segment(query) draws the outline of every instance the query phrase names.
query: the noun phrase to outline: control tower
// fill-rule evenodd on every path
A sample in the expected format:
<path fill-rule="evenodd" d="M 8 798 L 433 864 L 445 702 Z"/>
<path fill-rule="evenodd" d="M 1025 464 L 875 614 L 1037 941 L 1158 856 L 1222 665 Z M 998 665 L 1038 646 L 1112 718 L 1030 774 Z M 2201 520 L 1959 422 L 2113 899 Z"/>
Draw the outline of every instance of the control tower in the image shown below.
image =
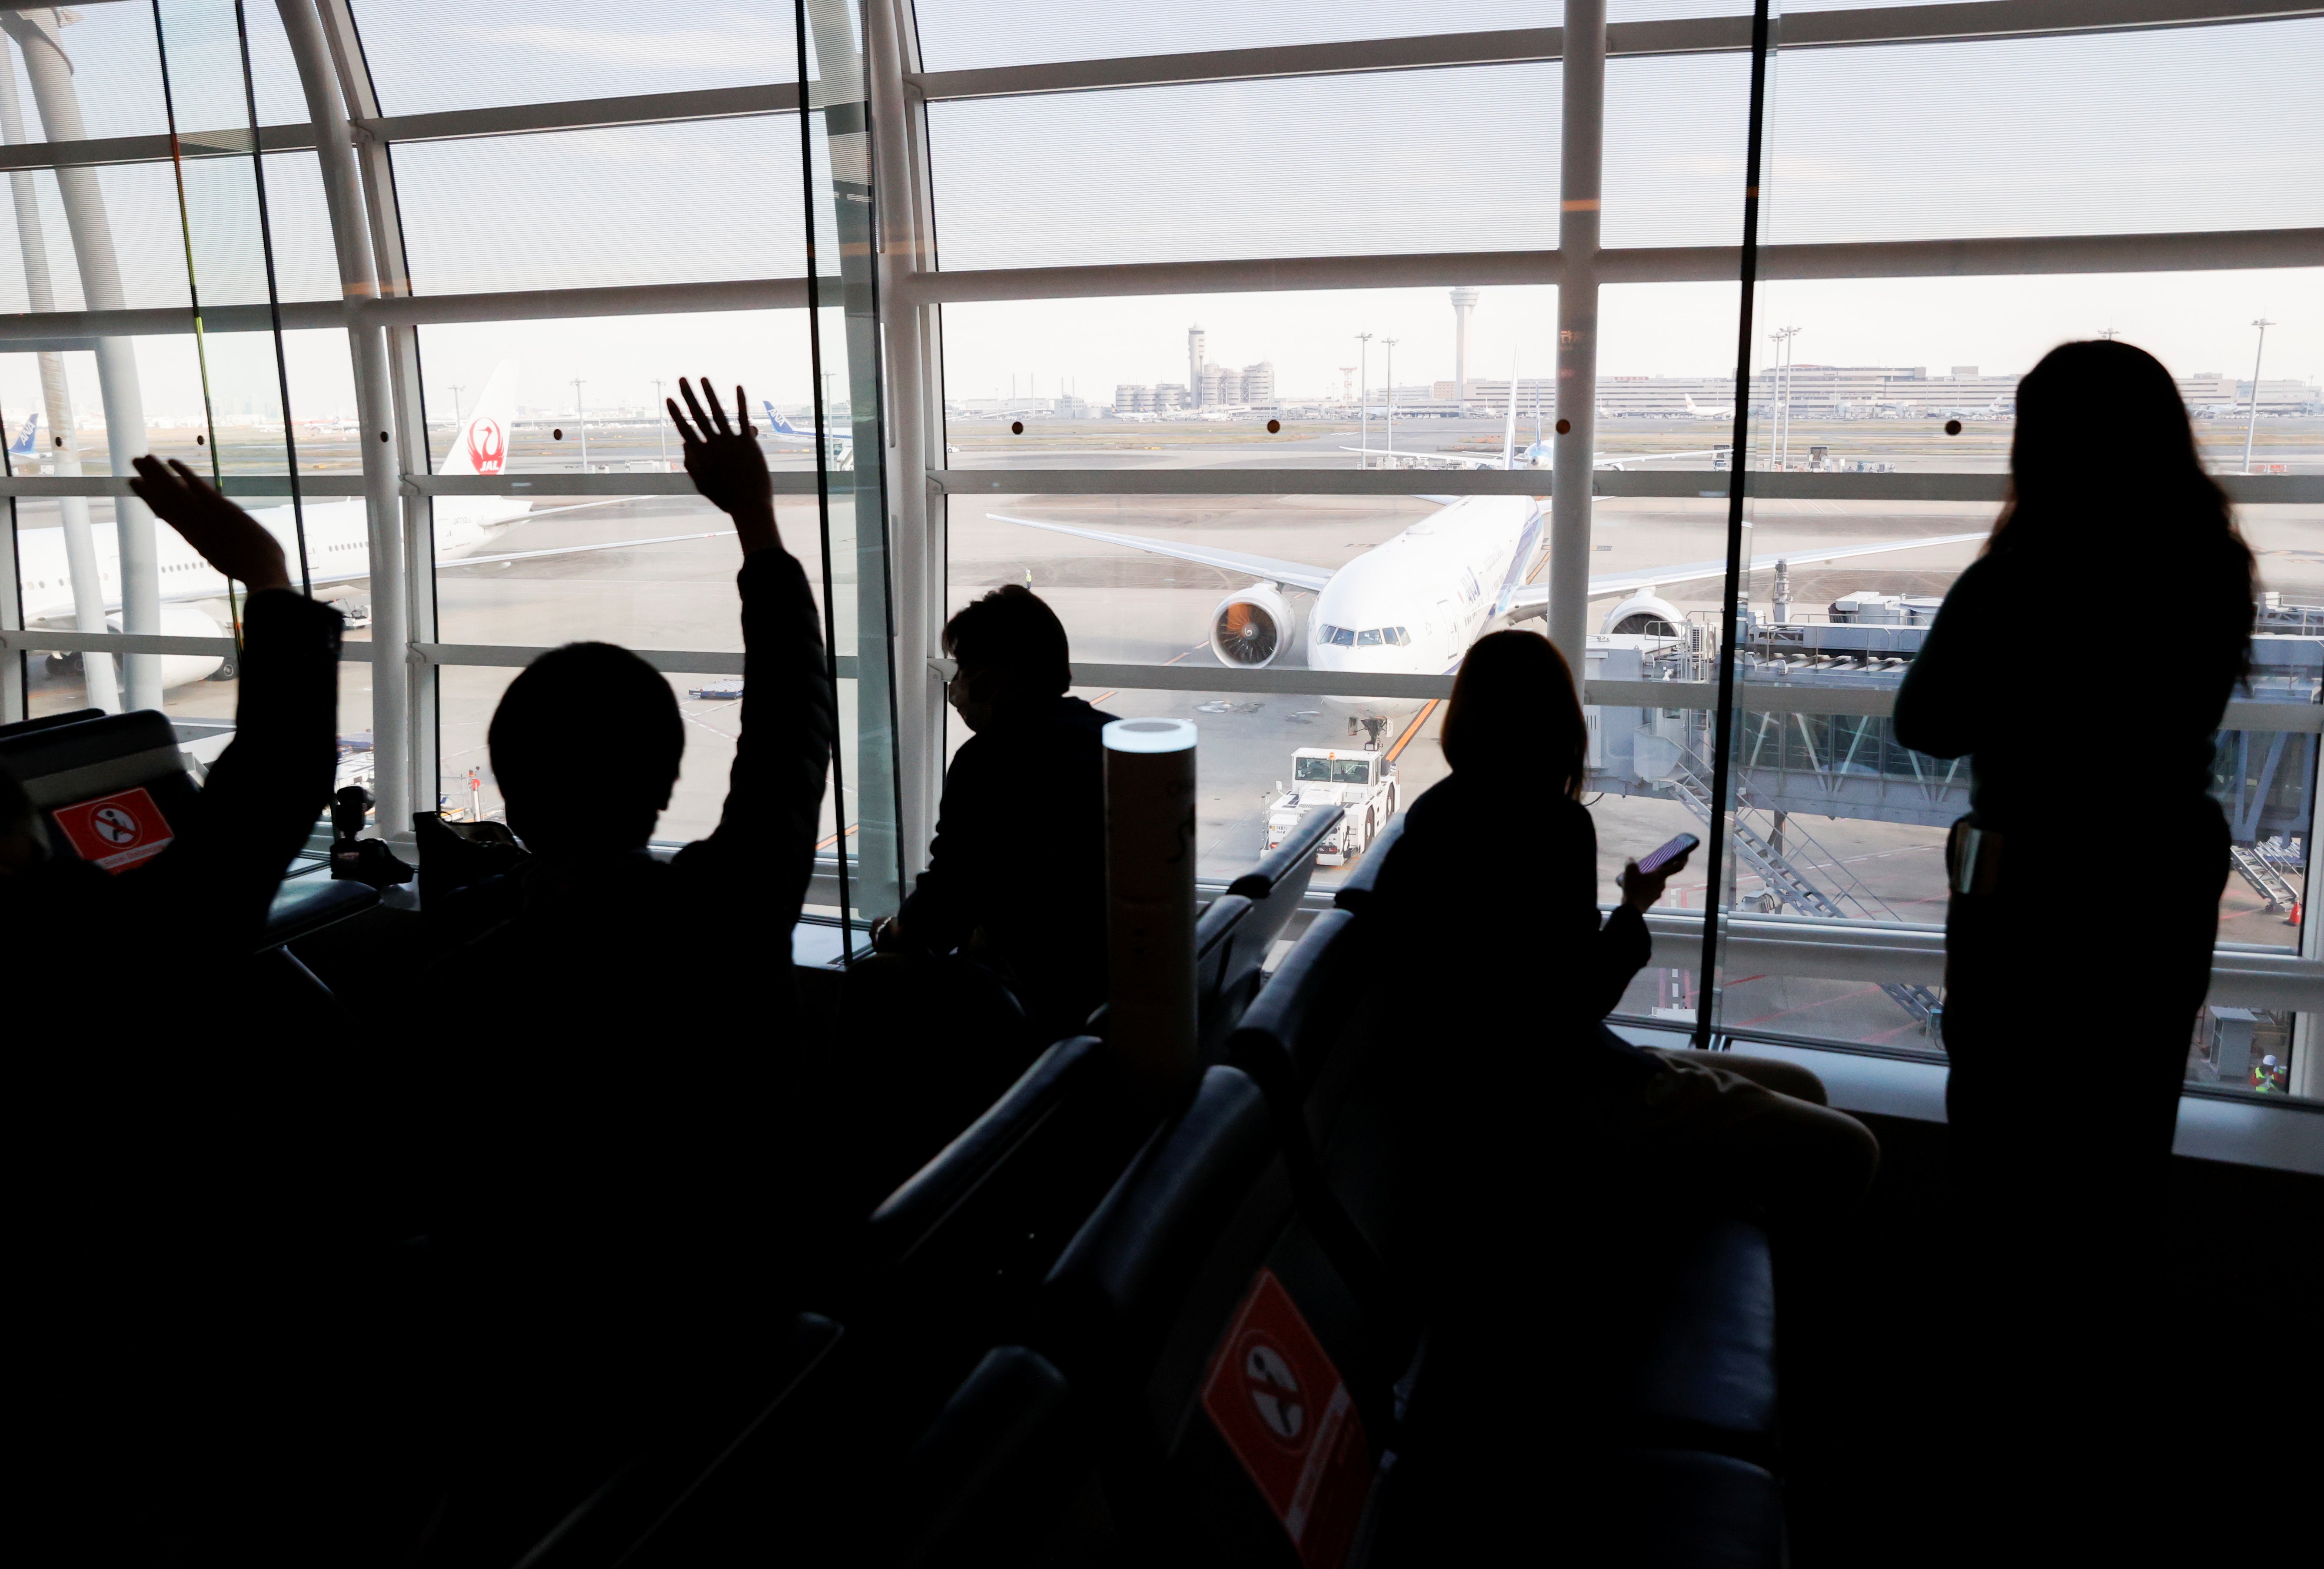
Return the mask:
<path fill-rule="evenodd" d="M 1466 339 L 1471 312 L 1481 296 L 1476 288 L 1460 287 L 1452 291 L 1451 299 L 1455 318 L 1455 378 L 1454 399 L 1456 405 L 1465 412 L 1468 392 L 1465 367 Z"/>
<path fill-rule="evenodd" d="M 1199 324 L 1191 326 L 1188 331 L 1189 370 L 1186 385 L 1199 405 L 1206 346 L 1204 329 Z"/>

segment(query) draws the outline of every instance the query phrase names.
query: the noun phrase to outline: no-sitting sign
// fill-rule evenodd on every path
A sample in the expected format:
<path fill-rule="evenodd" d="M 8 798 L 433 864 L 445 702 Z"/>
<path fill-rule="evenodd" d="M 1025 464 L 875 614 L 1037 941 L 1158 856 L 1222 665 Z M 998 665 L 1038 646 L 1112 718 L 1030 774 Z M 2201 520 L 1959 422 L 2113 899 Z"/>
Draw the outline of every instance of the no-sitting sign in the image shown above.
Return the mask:
<path fill-rule="evenodd" d="M 52 817 L 81 857 L 115 874 L 158 854 L 173 841 L 172 829 L 146 789 L 141 787 L 55 809 Z"/>

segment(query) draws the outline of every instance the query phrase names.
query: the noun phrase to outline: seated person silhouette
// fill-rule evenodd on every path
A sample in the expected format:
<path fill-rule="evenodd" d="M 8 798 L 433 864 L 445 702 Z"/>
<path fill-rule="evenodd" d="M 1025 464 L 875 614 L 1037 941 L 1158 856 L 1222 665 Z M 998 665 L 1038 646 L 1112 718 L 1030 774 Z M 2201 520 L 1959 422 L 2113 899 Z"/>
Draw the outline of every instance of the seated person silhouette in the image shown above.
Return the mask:
<path fill-rule="evenodd" d="M 739 576 L 748 696 L 718 827 L 664 861 L 647 844 L 678 777 L 686 730 L 669 680 L 631 651 L 605 643 L 573 643 L 541 656 L 512 682 L 491 722 L 489 744 L 510 826 L 532 854 L 523 866 L 464 890 L 456 918 L 474 935 L 430 967 L 418 1035 L 428 1045 L 414 1102 L 425 1229 L 446 1307 L 444 1362 L 457 1449 L 447 1479 L 452 1531 L 490 1529 L 462 1515 L 464 1498 L 558 1493 L 713 1388 L 732 1388 L 798 1263 L 800 1057 L 790 935 L 807 891 L 835 726 L 830 675 L 806 575 L 779 539 L 769 475 L 738 390 L 733 423 L 705 383 L 708 413 L 681 379 L 687 414 L 669 401 L 696 488 L 733 519 L 743 558 Z"/>
<path fill-rule="evenodd" d="M 199 797 L 172 807 L 167 848 L 115 873 L 57 849 L 21 783 L 0 769 L 0 928 L 21 1168 L 33 1179 L 13 1215 L 20 1264 L 14 1315 L 41 1349 L 18 1376 L 18 1430 L 38 1437 L 22 1451 L 19 1496 L 79 1558 L 93 1562 L 172 1562 L 195 1540 L 235 1541 L 236 1556 L 261 1564 L 335 1556 L 352 1472 L 378 1473 L 353 1435 L 345 1348 L 371 1343 L 348 1326 L 334 1273 L 364 1228 L 351 1083 L 334 1076 L 348 1055 L 329 1018 L 275 1011 L 254 958 L 276 888 L 314 828 L 334 781 L 342 616 L 295 590 L 281 542 L 185 466 L 139 457 L 132 489 L 221 574 L 245 586 L 234 739 L 209 769 Z M 247 1481 L 260 1474 L 284 1491 L 254 1509 Z"/>
<path fill-rule="evenodd" d="M 1067 635 L 1052 608 L 1027 588 L 1010 584 L 958 610 L 944 629 L 943 648 L 958 663 L 948 697 L 970 734 L 951 761 L 927 864 L 897 915 L 874 926 L 875 960 L 856 966 L 847 984 L 848 1032 L 862 1057 L 858 1073 L 884 1075 L 887 1115 L 864 1177 L 876 1195 L 916 1168 L 1003 1091 L 1042 1048 L 1080 1030 L 1107 995 L 1102 727 L 1112 716 L 1066 693 L 1071 679 Z"/>
<path fill-rule="evenodd" d="M 1461 1073 L 1446 1076 L 1468 1101 L 1444 1135 L 1450 1162 L 1534 1161 L 1545 1129 L 1596 1159 L 1660 1180 L 1708 1181 L 1786 1222 L 1841 1214 L 1867 1191 L 1877 1163 L 1877 1144 L 1860 1122 L 1828 1107 L 1821 1084 L 1809 1070 L 1769 1058 L 1630 1047 L 1601 1024 L 1652 953 L 1644 918 L 1685 856 L 1646 876 L 1632 862 L 1621 875 L 1622 901 L 1600 925 L 1597 842 L 1592 817 L 1582 804 L 1587 732 L 1571 672 L 1555 645 L 1531 631 L 1501 631 L 1479 641 L 1465 656 L 1442 722 L 1442 746 L 1452 773 L 1417 798 L 1379 875 L 1375 901 L 1397 946 L 1423 964 L 1439 953 L 1469 979 L 1417 1004 L 1439 1021 L 1425 1033 L 1459 1055 Z M 1481 847 L 1476 827 L 1519 803 L 1539 815 L 1524 887 L 1514 885 L 1506 859 Z M 1477 1144 L 1475 1118 L 1498 1104 L 1515 1121 Z M 1511 1092 L 1489 1103 L 1467 1093 L 1489 1082 Z"/>

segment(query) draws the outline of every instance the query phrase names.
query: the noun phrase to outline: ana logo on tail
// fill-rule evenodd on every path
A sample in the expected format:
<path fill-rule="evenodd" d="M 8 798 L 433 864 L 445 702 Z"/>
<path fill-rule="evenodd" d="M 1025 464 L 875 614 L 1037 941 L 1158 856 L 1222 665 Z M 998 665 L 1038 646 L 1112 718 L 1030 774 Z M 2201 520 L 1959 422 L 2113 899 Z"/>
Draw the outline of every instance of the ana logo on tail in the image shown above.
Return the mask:
<path fill-rule="evenodd" d="M 41 417 L 37 410 L 29 415 L 17 438 L 7 449 L 11 457 L 30 457 L 33 454 L 36 431 Z"/>

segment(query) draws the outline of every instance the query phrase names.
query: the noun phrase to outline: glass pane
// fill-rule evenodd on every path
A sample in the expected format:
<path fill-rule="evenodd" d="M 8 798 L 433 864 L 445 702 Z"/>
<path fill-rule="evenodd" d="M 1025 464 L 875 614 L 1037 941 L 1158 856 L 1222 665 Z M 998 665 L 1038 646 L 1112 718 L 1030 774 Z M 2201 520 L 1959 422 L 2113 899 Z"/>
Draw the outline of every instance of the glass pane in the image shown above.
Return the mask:
<path fill-rule="evenodd" d="M 168 163 L 13 171 L 9 178 L 11 198 L 0 209 L 8 216 L 0 231 L 0 295 L 10 310 L 185 308 L 189 303 L 185 245 L 173 175 Z M 102 269 L 97 296 L 89 295 L 82 253 L 86 246 L 88 264 Z"/>
<path fill-rule="evenodd" d="M 1462 0 L 1421 10 L 1388 0 L 1296 0 L 1259 8 L 1222 0 L 1199 0 L 1167 6 L 1128 4 L 1121 0 L 1033 0 L 1029 3 L 994 4 L 992 0 L 918 0 L 915 8 L 923 64 L 932 71 L 1014 65 L 1559 25 L 1560 0 Z"/>
<path fill-rule="evenodd" d="M 2131 233 L 2312 226 L 2324 221 L 2324 99 L 2313 88 L 2324 64 L 2324 18 L 2039 39 L 1787 51 L 1770 134 L 1772 200 L 1762 237 L 1770 244 L 1914 239 L 1964 235 Z M 2236 137 L 2231 158 L 2215 154 L 2214 111 L 2231 103 L 2237 124 L 2255 128 Z M 1908 127 L 1944 125 L 1936 146 Z"/>
<path fill-rule="evenodd" d="M 1322 467 L 1499 466 L 1514 364 L 1520 382 L 1516 443 L 1520 464 L 1546 463 L 1545 420 L 1553 420 L 1556 290 L 1543 286 L 1459 291 L 1431 289 L 1305 291 L 948 305 L 943 332 L 948 466 Z"/>
<path fill-rule="evenodd" d="M 928 106 L 929 137 L 941 263 L 951 270 L 1323 254 L 1554 249 L 1558 232 L 1559 67 L 1553 63 L 1240 82 L 938 103 Z M 1417 127 L 1477 126 L 1479 138 L 1419 134 Z M 1187 156 L 1190 134 L 1213 155 Z M 1383 127 L 1416 128 L 1412 135 L 1379 134 Z M 1221 179 L 1222 160 L 1231 161 L 1235 178 Z"/>
<path fill-rule="evenodd" d="M 1739 245 L 1748 113 L 1750 58 L 1747 51 L 1609 60 L 1606 77 L 1601 243 L 1607 247 Z"/>
<path fill-rule="evenodd" d="M 393 115 L 796 81 L 793 20 L 788 7 L 734 0 L 701 0 L 678 10 L 640 6 L 619 0 L 504 0 L 485 8 L 450 0 L 360 0 L 355 8 L 364 54 L 384 113 Z"/>
<path fill-rule="evenodd" d="M 6 140 L 66 141 L 167 134 L 153 13 L 148 5 L 106 3 L 78 9 L 12 8 L 0 16 L 10 39 L 10 69 L 5 74 L 20 106 L 25 134 L 11 130 Z M 224 124 L 241 125 L 245 118 L 238 114 Z"/>
<path fill-rule="evenodd" d="M 806 263 L 800 235 L 798 125 L 794 115 L 765 115 L 740 119 L 396 145 L 392 153 L 412 285 L 422 294 L 800 276 Z"/>

